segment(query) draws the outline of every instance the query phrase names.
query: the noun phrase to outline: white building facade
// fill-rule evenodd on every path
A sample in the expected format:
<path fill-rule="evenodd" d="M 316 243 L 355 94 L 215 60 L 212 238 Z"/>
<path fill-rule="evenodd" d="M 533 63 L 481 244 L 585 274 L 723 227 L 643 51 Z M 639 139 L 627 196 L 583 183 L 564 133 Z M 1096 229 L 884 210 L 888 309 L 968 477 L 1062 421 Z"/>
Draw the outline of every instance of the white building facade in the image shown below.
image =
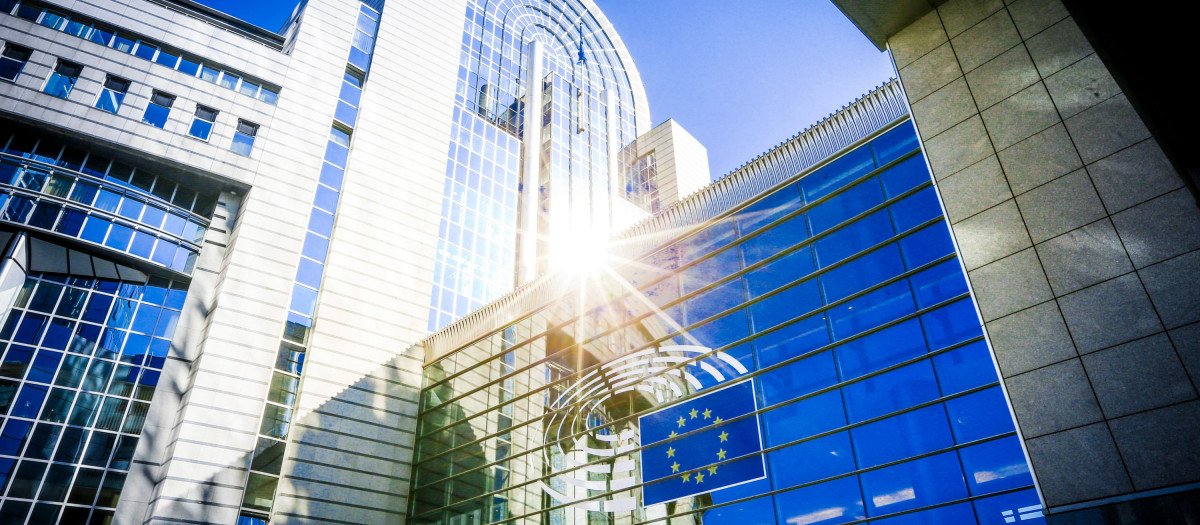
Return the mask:
<path fill-rule="evenodd" d="M 0 521 L 7 523 L 395 523 L 405 518 L 422 356 L 404 353 L 419 338 L 543 271 L 549 263 L 548 239 L 578 231 L 607 235 L 624 182 L 618 151 L 650 126 L 644 91 L 631 58 L 591 0 L 486 4 L 465 0 L 432 3 L 320 0 L 303 2 L 280 32 L 274 34 L 186 0 L 119 0 L 101 3 L 0 2 L 0 123 L 3 265 L 0 280 L 3 340 Z M 539 119 L 525 116 L 529 79 L 541 79 Z"/>

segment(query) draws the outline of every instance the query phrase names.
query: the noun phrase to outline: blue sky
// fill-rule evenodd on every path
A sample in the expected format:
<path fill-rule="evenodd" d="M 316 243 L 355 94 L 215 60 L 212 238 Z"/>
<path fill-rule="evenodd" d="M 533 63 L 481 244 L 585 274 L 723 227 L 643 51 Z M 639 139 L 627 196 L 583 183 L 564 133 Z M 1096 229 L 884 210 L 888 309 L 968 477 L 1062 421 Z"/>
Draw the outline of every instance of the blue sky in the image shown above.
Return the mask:
<path fill-rule="evenodd" d="M 894 74 L 886 54 L 875 49 L 828 0 L 596 0 L 630 50 L 646 87 L 654 125 L 672 117 L 707 147 L 713 178 L 724 175 L 890 78 Z M 265 28 L 277 30 L 295 6 L 296 0 L 199 0 L 205 4 Z"/>

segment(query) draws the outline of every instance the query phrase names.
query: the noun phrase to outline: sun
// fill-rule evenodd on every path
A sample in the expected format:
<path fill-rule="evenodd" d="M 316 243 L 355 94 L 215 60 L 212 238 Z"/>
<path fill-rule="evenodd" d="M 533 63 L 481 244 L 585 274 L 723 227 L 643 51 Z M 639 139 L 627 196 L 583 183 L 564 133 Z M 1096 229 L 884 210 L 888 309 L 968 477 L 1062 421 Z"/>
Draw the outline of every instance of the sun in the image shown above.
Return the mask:
<path fill-rule="evenodd" d="M 574 275 L 582 277 L 595 276 L 610 263 L 613 256 L 609 236 L 600 232 L 586 231 L 574 231 L 567 235 L 563 235 L 552 242 L 550 258 L 550 270 L 555 273 Z"/>

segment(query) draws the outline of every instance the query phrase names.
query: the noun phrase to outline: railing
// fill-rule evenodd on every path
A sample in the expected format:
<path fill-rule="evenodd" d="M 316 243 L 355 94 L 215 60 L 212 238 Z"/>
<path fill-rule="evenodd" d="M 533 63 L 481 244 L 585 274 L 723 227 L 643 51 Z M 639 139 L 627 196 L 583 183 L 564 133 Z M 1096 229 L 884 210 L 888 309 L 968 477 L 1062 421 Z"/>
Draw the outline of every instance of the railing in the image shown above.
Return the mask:
<path fill-rule="evenodd" d="M 18 224 L 25 227 L 76 239 L 122 253 L 180 274 L 191 275 L 209 220 L 147 193 L 75 171 L 6 153 L 0 153 L 0 223 Z"/>

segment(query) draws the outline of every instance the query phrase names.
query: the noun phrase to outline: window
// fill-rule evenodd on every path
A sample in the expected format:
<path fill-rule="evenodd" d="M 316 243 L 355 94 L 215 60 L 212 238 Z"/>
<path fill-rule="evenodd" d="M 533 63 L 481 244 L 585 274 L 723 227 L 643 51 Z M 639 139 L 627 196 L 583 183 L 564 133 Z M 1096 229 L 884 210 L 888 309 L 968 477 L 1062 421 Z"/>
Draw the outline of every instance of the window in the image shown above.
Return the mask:
<path fill-rule="evenodd" d="M 191 136 L 207 141 L 210 135 L 218 112 L 214 109 L 198 105 L 195 112 L 193 120 L 188 132 Z"/>
<path fill-rule="evenodd" d="M 154 90 L 142 120 L 147 123 L 159 128 L 164 128 L 166 122 L 171 108 L 175 100 L 174 96 Z"/>
<path fill-rule="evenodd" d="M 117 113 L 130 86 L 130 81 L 116 77 L 108 74 L 103 87 L 94 107 L 113 113 Z"/>
<path fill-rule="evenodd" d="M 133 54 L 141 58 L 148 60 L 153 60 L 158 48 L 154 45 L 143 41 L 139 41 L 133 51 Z"/>
<path fill-rule="evenodd" d="M 31 49 L 11 44 L 7 44 L 0 56 L 0 78 L 10 81 L 15 81 L 31 55 Z"/>
<path fill-rule="evenodd" d="M 62 98 L 67 98 L 82 71 L 83 66 L 59 59 L 43 90 L 45 93 Z"/>
<path fill-rule="evenodd" d="M 231 90 L 236 90 L 240 79 L 237 75 L 232 74 L 228 72 L 223 72 L 219 82 L 221 86 Z"/>
<path fill-rule="evenodd" d="M 250 155 L 258 128 L 258 125 L 239 119 L 236 131 L 232 143 L 231 150 L 236 153 L 246 156 Z"/>

